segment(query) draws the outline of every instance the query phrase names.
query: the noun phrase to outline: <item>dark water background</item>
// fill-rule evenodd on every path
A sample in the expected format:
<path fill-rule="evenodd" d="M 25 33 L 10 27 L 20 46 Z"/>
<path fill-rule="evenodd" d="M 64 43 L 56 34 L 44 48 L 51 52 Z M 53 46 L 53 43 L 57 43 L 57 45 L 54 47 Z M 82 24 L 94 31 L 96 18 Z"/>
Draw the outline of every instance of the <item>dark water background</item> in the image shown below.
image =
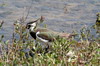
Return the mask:
<path fill-rule="evenodd" d="M 30 6 L 32 3 L 32 9 L 31 7 L 30 13 L 28 17 L 28 19 L 26 23 L 29 21 L 34 20 L 40 17 L 41 15 L 45 17 L 45 21 L 44 23 L 48 25 L 48 29 L 49 28 L 56 31 L 62 32 L 62 31 L 70 33 L 71 32 L 74 30 L 78 30 L 78 31 L 80 30 L 82 26 L 87 25 L 85 26 L 90 26 L 94 24 L 95 24 L 96 18 L 96 13 L 99 12 L 100 12 L 100 0 L 33 0 L 33 3 L 32 0 L 0 0 L 0 20 L 4 20 L 5 22 L 3 27 L 0 31 L 0 35 L 4 34 L 5 35 L 5 39 L 7 40 L 11 38 L 13 30 L 13 25 L 14 21 L 15 21 L 23 16 L 23 14 L 27 14 L 27 10 Z"/>

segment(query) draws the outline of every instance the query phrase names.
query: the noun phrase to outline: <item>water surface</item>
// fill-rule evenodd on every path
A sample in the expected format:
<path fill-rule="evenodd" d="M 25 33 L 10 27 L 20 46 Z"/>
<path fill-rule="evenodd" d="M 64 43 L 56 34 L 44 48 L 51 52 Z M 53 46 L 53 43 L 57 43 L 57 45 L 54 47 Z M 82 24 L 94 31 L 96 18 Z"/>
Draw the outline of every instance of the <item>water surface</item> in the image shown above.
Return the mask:
<path fill-rule="evenodd" d="M 4 20 L 5 22 L 3 27 L 4 28 L 0 30 L 0 35 L 4 34 L 6 38 L 6 39 L 10 39 L 12 35 L 13 29 L 13 25 L 14 21 L 15 21 L 20 18 L 24 15 L 27 14 L 27 10 L 30 6 L 32 3 L 32 9 L 31 7 L 30 13 L 28 17 L 28 20 L 25 22 L 27 23 L 27 21 L 33 20 L 34 20 L 40 17 L 41 15 L 45 17 L 45 21 L 44 23 L 48 25 L 48 29 L 49 28 L 56 31 L 62 32 L 62 31 L 70 33 L 71 32 L 74 30 L 78 30 L 78 32 L 81 28 L 81 27 L 85 25 L 90 26 L 94 24 L 95 24 L 96 18 L 96 13 L 99 12 L 100 12 L 100 0 L 33 0 L 33 3 L 32 0 L 0 0 L 0 20 Z"/>

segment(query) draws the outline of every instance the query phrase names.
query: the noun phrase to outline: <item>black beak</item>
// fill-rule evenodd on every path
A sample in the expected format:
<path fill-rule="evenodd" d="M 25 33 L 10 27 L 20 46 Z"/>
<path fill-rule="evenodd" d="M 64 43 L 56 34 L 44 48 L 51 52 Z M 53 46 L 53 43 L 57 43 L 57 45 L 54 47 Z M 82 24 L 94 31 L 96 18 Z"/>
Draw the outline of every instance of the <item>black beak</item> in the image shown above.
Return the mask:
<path fill-rule="evenodd" d="M 29 25 L 27 23 L 26 28 L 27 29 L 29 29 Z"/>

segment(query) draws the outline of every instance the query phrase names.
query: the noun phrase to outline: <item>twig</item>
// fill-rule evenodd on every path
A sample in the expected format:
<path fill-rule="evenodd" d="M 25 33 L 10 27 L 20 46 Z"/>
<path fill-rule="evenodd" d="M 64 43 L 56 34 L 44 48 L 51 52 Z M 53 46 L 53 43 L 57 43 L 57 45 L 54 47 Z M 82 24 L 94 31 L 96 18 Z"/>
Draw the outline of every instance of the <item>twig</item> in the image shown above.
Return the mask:
<path fill-rule="evenodd" d="M 31 8 L 32 8 L 33 0 L 32 1 L 32 2 L 29 8 L 28 9 L 27 15 L 26 16 L 24 20 L 24 23 L 26 21 L 29 15 Z"/>

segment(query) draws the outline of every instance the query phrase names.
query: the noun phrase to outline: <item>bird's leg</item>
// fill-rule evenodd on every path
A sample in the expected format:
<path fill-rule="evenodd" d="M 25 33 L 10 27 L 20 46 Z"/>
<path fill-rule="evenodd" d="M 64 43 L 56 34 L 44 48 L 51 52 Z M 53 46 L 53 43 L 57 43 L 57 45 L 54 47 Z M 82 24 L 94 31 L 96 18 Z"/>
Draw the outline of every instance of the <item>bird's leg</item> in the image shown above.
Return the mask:
<path fill-rule="evenodd" d="M 44 54 L 45 54 L 49 52 L 50 46 L 47 42 L 45 49 L 44 47 L 44 52 L 45 50 Z"/>
<path fill-rule="evenodd" d="M 32 48 L 29 52 L 29 55 L 32 57 L 34 57 L 34 53 Z"/>
<path fill-rule="evenodd" d="M 35 41 L 35 47 L 38 47 L 39 42 Z"/>

